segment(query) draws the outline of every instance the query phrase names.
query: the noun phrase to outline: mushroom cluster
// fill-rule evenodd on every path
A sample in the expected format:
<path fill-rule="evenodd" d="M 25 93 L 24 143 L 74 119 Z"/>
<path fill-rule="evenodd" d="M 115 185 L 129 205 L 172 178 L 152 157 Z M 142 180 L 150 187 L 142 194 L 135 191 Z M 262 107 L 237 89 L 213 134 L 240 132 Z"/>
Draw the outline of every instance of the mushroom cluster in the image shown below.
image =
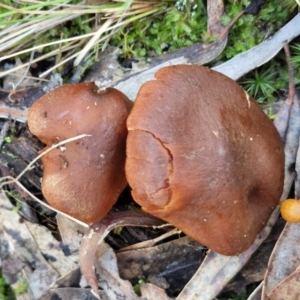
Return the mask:
<path fill-rule="evenodd" d="M 124 94 L 117 90 L 112 88 L 101 90 L 93 83 L 81 83 L 72 85 L 65 85 L 46 94 L 33 104 L 29 111 L 28 124 L 30 131 L 44 143 L 48 145 L 45 150 L 53 144 L 78 135 L 85 134 L 91 135 L 89 137 L 74 141 L 49 152 L 42 157 L 44 168 L 42 183 L 42 192 L 49 204 L 61 211 L 83 222 L 91 224 L 103 218 L 108 212 L 116 201 L 119 195 L 127 184 L 124 168 L 126 156 L 125 152 L 127 132 L 126 125 L 126 120 L 133 104 Z"/>
<path fill-rule="evenodd" d="M 135 201 L 147 212 L 172 224 L 194 239 L 221 254 L 234 255 L 242 252 L 248 248 L 265 225 L 274 208 L 278 205 L 283 185 L 284 156 L 282 143 L 274 126 L 251 97 L 235 82 L 222 74 L 200 66 L 188 65 L 178 65 L 163 68 L 156 73 L 156 80 L 148 81 L 141 87 L 132 110 L 130 101 L 120 92 L 114 89 L 99 90 L 92 82 L 64 86 L 45 95 L 31 107 L 28 121 L 30 130 L 48 145 L 79 134 L 91 134 L 90 138 L 82 139 L 50 152 L 43 157 L 44 169 L 42 191 L 49 203 L 58 209 L 88 224 L 98 221 L 105 216 L 126 184 L 125 173 Z"/>
<path fill-rule="evenodd" d="M 128 132 L 127 145 L 126 174 L 135 201 L 142 206 L 143 210 L 172 224 L 194 239 L 220 254 L 233 255 L 243 252 L 252 244 L 258 233 L 262 230 L 273 210 L 278 205 L 283 186 L 284 157 L 283 148 L 279 135 L 272 123 L 255 102 L 236 82 L 217 72 L 200 66 L 184 65 L 164 67 L 156 73 L 156 80 L 146 82 L 140 89 L 136 101 L 127 121 Z"/>

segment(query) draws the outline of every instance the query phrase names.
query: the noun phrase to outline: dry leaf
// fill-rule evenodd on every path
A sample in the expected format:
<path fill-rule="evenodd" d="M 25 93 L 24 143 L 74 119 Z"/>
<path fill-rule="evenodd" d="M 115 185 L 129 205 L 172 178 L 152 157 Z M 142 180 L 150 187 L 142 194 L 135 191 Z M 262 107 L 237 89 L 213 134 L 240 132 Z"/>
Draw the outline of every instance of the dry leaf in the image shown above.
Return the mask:
<path fill-rule="evenodd" d="M 79 250 L 79 248 L 83 235 L 87 233 L 88 229 L 80 224 L 60 214 L 57 214 L 56 218 L 58 227 L 62 240 L 63 244 L 69 248 L 71 252 L 74 252 Z"/>
<path fill-rule="evenodd" d="M 1 231 L 3 234 L 0 241 L 3 243 L 7 242 L 10 246 L 9 255 L 17 256 L 22 262 L 24 266 L 20 272 L 24 272 L 26 275 L 24 282 L 28 282 L 31 295 L 33 298 L 37 298 L 47 289 L 50 284 L 58 278 L 58 272 L 50 266 L 40 251 L 30 230 L 25 222 L 21 223 L 20 218 L 3 192 L 0 195 L 0 207 Z M 47 233 L 45 237 L 47 239 Z"/>
<path fill-rule="evenodd" d="M 32 294 L 31 298 L 36 299 L 43 294 L 54 281 L 60 276 L 69 270 L 71 270 L 78 266 L 78 256 L 73 256 L 68 253 L 61 243 L 54 239 L 50 231 L 39 225 L 24 221 L 20 222 L 20 217 L 11 204 L 3 192 L 0 195 L 0 217 L 1 221 L 0 228 L 0 237 L 2 245 L 6 243 L 10 246 L 9 251 L 5 257 L 9 259 L 9 255 L 13 255 L 23 262 L 23 267 L 20 272 L 27 275 L 23 281 L 28 282 L 29 289 Z"/>
<path fill-rule="evenodd" d="M 264 283 L 263 294 L 265 298 L 276 286 L 278 284 L 293 273 L 300 264 L 300 223 L 287 223 L 278 240 L 275 246 L 269 262 L 268 270 L 265 277 Z"/>
<path fill-rule="evenodd" d="M 291 275 L 287 277 L 279 284 L 273 289 L 265 299 L 268 300 L 281 300 L 285 299 L 292 300 L 298 300 L 300 297 L 300 267 L 298 267 Z"/>
<path fill-rule="evenodd" d="M 97 300 L 97 298 L 91 294 L 91 293 L 90 289 L 77 288 L 73 287 L 69 287 L 65 288 L 61 288 L 53 289 L 47 291 L 47 293 L 37 300 L 59 300 L 83 300 L 81 299 L 88 300 Z M 113 300 L 107 296 L 104 292 L 100 292 L 101 298 L 101 300 Z"/>
<path fill-rule="evenodd" d="M 141 285 L 141 289 L 142 299 L 149 300 L 157 300 L 155 299 L 164 300 L 169 300 L 172 298 L 169 298 L 166 294 L 164 290 L 152 284 L 149 283 Z"/>
<path fill-rule="evenodd" d="M 122 279 L 119 276 L 117 262 L 115 254 L 113 250 L 106 244 L 102 243 L 99 247 L 97 252 L 97 256 L 95 265 L 99 278 L 99 285 L 106 293 L 110 299 L 123 299 L 138 300 L 139 298 L 134 291 L 130 282 Z"/>

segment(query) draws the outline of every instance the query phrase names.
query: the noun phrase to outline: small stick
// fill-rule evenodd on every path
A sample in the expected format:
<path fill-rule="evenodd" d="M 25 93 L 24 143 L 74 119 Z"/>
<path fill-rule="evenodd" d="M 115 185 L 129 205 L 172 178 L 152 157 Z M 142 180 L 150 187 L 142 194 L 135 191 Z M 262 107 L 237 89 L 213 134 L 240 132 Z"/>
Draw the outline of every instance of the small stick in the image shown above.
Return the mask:
<path fill-rule="evenodd" d="M 294 71 L 291 62 L 291 58 L 288 44 L 285 42 L 284 41 L 283 46 L 285 53 L 287 64 L 289 76 L 289 87 L 288 96 L 287 100 L 291 106 L 295 95 L 295 91 L 294 76 Z"/>
<path fill-rule="evenodd" d="M 152 247 L 157 243 L 173 235 L 180 234 L 182 231 L 176 228 L 156 238 L 138 243 L 128 246 L 124 247 L 117 251 L 117 253 L 124 252 L 126 251 Z M 169 224 L 167 224 L 170 226 L 173 226 Z"/>
<path fill-rule="evenodd" d="M 34 49 L 31 53 L 29 61 L 24 73 L 23 74 L 19 80 L 16 84 L 15 86 L 13 83 L 11 83 L 12 87 L 12 91 L 9 93 L 8 98 L 12 103 L 13 101 L 13 99 L 11 99 L 11 95 L 16 93 L 17 89 L 17 88 L 22 82 L 24 80 L 28 73 L 33 60 L 34 54 Z"/>
<path fill-rule="evenodd" d="M 2 145 L 9 129 L 10 122 L 8 121 L 6 121 L 3 126 L 0 133 L 0 149 Z"/>

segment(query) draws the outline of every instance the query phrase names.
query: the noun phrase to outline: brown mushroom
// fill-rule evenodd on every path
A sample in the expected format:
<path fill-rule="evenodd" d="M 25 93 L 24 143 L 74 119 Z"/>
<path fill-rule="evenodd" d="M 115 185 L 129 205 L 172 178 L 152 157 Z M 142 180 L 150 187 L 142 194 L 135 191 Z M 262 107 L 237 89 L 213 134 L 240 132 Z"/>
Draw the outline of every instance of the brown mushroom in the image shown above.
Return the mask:
<path fill-rule="evenodd" d="M 265 225 L 274 208 L 278 205 L 283 186 L 283 176 L 284 154 L 279 135 L 271 122 L 251 97 L 235 82 L 222 74 L 200 66 L 184 65 L 164 67 L 156 73 L 156 80 L 147 82 L 141 87 L 134 106 L 127 121 L 128 132 L 127 145 L 126 174 L 135 201 L 141 205 L 143 210 L 172 224 L 188 235 L 216 252 L 226 255 L 234 255 L 242 252 L 248 248 Z"/>
<path fill-rule="evenodd" d="M 126 139 L 127 135 L 126 120 L 132 105 L 126 96 L 117 90 L 112 88 L 101 90 L 93 83 L 81 83 L 72 85 L 65 85 L 54 90 L 45 95 L 32 105 L 29 111 L 28 123 L 30 131 L 49 147 L 53 144 L 78 135 L 87 134 L 92 136 L 71 142 L 62 147 L 53 150 L 42 157 L 44 168 L 42 184 L 42 192 L 49 204 L 61 211 L 77 219 L 87 223 L 93 223 L 103 218 L 115 202 L 127 183 L 124 172 Z"/>

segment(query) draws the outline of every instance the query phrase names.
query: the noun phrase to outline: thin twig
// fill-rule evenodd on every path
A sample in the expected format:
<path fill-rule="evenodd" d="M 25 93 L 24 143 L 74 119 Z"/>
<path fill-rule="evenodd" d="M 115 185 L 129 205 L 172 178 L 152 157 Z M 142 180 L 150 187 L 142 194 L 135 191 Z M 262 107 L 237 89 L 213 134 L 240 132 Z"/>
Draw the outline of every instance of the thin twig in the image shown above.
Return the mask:
<path fill-rule="evenodd" d="M 153 247 L 155 244 L 173 235 L 177 235 L 181 233 L 182 231 L 176 228 L 156 238 L 138 243 L 125 247 L 124 247 L 117 251 L 118 253 L 127 251 L 131 250 L 135 250 L 137 249 Z"/>
<path fill-rule="evenodd" d="M 243 10 L 239 12 L 230 22 L 224 29 L 221 33 L 217 40 L 220 41 L 222 41 L 224 37 L 224 36 L 228 35 L 228 34 L 232 27 L 239 19 L 245 12 L 245 10 Z"/>
<path fill-rule="evenodd" d="M 10 121 L 6 121 L 3 126 L 0 133 L 0 149 L 4 141 L 4 139 L 7 135 L 7 133 L 9 129 L 10 125 Z"/>
<path fill-rule="evenodd" d="M 8 99 L 12 102 L 15 100 L 11 99 L 11 95 L 16 93 L 18 87 L 23 81 L 26 77 L 28 73 L 33 60 L 34 55 L 34 51 L 32 51 L 30 57 L 27 67 L 23 74 L 15 86 L 12 82 L 13 88 L 12 86 L 12 90 L 8 95 Z"/>
<path fill-rule="evenodd" d="M 291 62 L 291 58 L 288 44 L 285 42 L 284 41 L 283 46 L 285 53 L 287 63 L 289 78 L 289 88 L 287 101 L 288 100 L 290 104 L 291 106 L 296 92 L 295 90 L 294 77 L 294 71 Z"/>
<path fill-rule="evenodd" d="M 114 21 L 114 18 L 112 17 L 105 21 L 105 22 L 93 36 L 79 53 L 74 63 L 74 66 L 78 66 L 81 61 L 90 49 L 99 39 L 103 33 L 109 30 L 111 25 Z"/>

